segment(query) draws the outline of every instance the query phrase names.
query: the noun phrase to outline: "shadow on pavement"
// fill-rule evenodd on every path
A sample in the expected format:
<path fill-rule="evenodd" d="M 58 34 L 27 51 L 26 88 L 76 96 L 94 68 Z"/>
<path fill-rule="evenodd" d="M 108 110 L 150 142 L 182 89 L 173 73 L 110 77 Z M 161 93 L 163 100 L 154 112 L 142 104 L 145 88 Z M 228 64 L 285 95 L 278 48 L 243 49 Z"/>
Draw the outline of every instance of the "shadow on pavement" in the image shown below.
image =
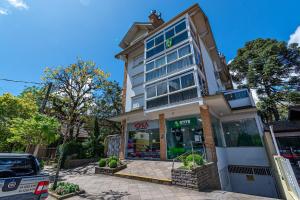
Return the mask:
<path fill-rule="evenodd" d="M 106 192 L 102 192 L 101 194 L 92 194 L 86 193 L 78 195 L 82 198 L 92 200 L 119 200 L 123 197 L 125 196 L 129 196 L 130 194 L 127 192 L 122 192 L 110 190 Z"/>

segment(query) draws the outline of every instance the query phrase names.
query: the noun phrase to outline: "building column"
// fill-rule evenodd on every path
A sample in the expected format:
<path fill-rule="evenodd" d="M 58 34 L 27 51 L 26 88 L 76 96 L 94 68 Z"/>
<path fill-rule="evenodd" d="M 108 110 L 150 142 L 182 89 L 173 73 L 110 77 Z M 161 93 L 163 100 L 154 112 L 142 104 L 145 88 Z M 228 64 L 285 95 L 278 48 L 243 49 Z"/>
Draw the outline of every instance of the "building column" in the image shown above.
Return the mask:
<path fill-rule="evenodd" d="M 166 138 L 165 136 L 166 132 L 165 115 L 163 114 L 159 114 L 159 125 L 160 141 L 160 159 L 162 160 L 166 160 L 167 156 L 166 158 Z"/>
<path fill-rule="evenodd" d="M 207 105 L 204 105 L 200 106 L 200 112 L 204 134 L 204 142 L 206 150 L 207 156 L 208 161 L 213 162 L 217 162 L 216 149 L 213 134 L 212 123 L 209 111 L 209 107 Z"/>
<path fill-rule="evenodd" d="M 121 127 L 120 142 L 119 157 L 119 159 L 125 159 L 125 148 L 126 132 L 125 134 L 126 128 L 126 119 L 125 119 L 121 121 Z"/>

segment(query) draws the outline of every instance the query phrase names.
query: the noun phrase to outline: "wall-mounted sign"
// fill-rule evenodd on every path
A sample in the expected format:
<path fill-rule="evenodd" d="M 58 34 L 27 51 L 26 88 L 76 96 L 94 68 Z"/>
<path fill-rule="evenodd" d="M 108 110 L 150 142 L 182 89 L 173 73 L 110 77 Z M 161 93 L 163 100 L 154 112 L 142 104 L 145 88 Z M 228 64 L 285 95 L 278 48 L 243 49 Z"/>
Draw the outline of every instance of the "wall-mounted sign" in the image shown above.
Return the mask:
<path fill-rule="evenodd" d="M 137 130 L 143 129 L 147 129 L 149 125 L 147 121 L 141 121 L 143 122 L 138 122 L 134 123 L 134 128 Z"/>
<path fill-rule="evenodd" d="M 186 119 L 183 119 L 179 120 L 169 121 L 168 123 L 171 128 L 178 128 L 186 126 L 195 126 L 197 123 L 197 119 L 195 118 L 190 118 Z"/>

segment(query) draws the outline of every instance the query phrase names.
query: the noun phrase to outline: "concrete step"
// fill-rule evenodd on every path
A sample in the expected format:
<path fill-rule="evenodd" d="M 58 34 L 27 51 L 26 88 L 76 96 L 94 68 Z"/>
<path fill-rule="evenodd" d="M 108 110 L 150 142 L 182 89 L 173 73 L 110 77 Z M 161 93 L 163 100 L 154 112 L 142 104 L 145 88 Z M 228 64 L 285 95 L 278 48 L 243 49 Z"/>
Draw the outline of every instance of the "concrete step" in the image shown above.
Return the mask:
<path fill-rule="evenodd" d="M 118 177 L 131 179 L 136 180 L 149 182 L 161 184 L 170 185 L 172 184 L 172 180 L 168 179 L 158 178 L 143 176 L 132 174 L 128 174 L 120 172 L 116 172 L 118 173 L 113 174 Z"/>

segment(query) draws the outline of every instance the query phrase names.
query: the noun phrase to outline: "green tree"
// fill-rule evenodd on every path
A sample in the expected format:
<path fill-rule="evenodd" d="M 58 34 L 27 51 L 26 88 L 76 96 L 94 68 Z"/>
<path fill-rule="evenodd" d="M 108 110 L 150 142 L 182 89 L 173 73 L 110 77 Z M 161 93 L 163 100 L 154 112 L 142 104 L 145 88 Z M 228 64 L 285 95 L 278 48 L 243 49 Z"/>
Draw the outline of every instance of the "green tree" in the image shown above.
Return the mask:
<path fill-rule="evenodd" d="M 269 121 L 275 119 L 277 122 L 280 118 L 280 114 L 278 110 L 278 106 L 287 106 L 288 102 L 296 102 L 295 96 L 290 95 L 292 91 L 286 88 L 289 84 L 299 83 L 300 79 L 299 78 L 300 54 L 300 48 L 294 44 L 287 46 L 285 42 L 280 42 L 273 39 L 257 39 L 246 43 L 244 47 L 238 50 L 237 56 L 234 59 L 229 65 L 229 67 L 233 75 L 233 81 L 237 83 L 239 87 L 245 87 L 256 89 L 260 102 L 259 106 L 262 115 Z M 289 95 L 291 99 L 287 98 Z"/>
<path fill-rule="evenodd" d="M 52 83 L 53 88 L 49 98 L 50 107 L 53 115 L 60 119 L 63 127 L 63 144 L 68 141 L 72 141 L 78 134 L 80 129 L 84 124 L 86 120 L 86 116 L 91 112 L 95 104 L 95 100 L 101 91 L 101 90 L 107 83 L 108 74 L 96 66 L 94 62 L 89 61 L 85 62 L 79 58 L 76 63 L 72 64 L 67 67 L 59 67 L 52 69 L 48 68 L 45 70 L 45 74 L 43 78 L 47 83 Z M 56 188 L 60 169 L 64 152 L 63 147 L 60 155 L 55 177 L 53 187 Z"/>
<path fill-rule="evenodd" d="M 16 148 L 17 148 L 17 144 L 11 144 L 7 142 L 7 140 L 11 135 L 11 133 L 9 129 L 13 119 L 16 118 L 24 119 L 28 119 L 34 115 L 38 110 L 38 108 L 35 101 L 31 99 L 31 98 L 27 96 L 19 97 L 14 96 L 8 93 L 1 95 L 0 98 L 0 152 L 10 152 Z"/>
<path fill-rule="evenodd" d="M 46 145 L 51 143 L 57 140 L 59 136 L 58 133 L 58 129 L 60 125 L 58 121 L 55 118 L 40 114 L 35 114 L 35 115 L 31 117 L 26 119 L 22 118 L 16 118 L 12 119 L 11 124 L 9 129 L 12 134 L 8 139 L 8 142 L 14 144 L 18 144 L 26 146 L 27 145 L 36 145 L 37 149 L 39 145 Z"/>

